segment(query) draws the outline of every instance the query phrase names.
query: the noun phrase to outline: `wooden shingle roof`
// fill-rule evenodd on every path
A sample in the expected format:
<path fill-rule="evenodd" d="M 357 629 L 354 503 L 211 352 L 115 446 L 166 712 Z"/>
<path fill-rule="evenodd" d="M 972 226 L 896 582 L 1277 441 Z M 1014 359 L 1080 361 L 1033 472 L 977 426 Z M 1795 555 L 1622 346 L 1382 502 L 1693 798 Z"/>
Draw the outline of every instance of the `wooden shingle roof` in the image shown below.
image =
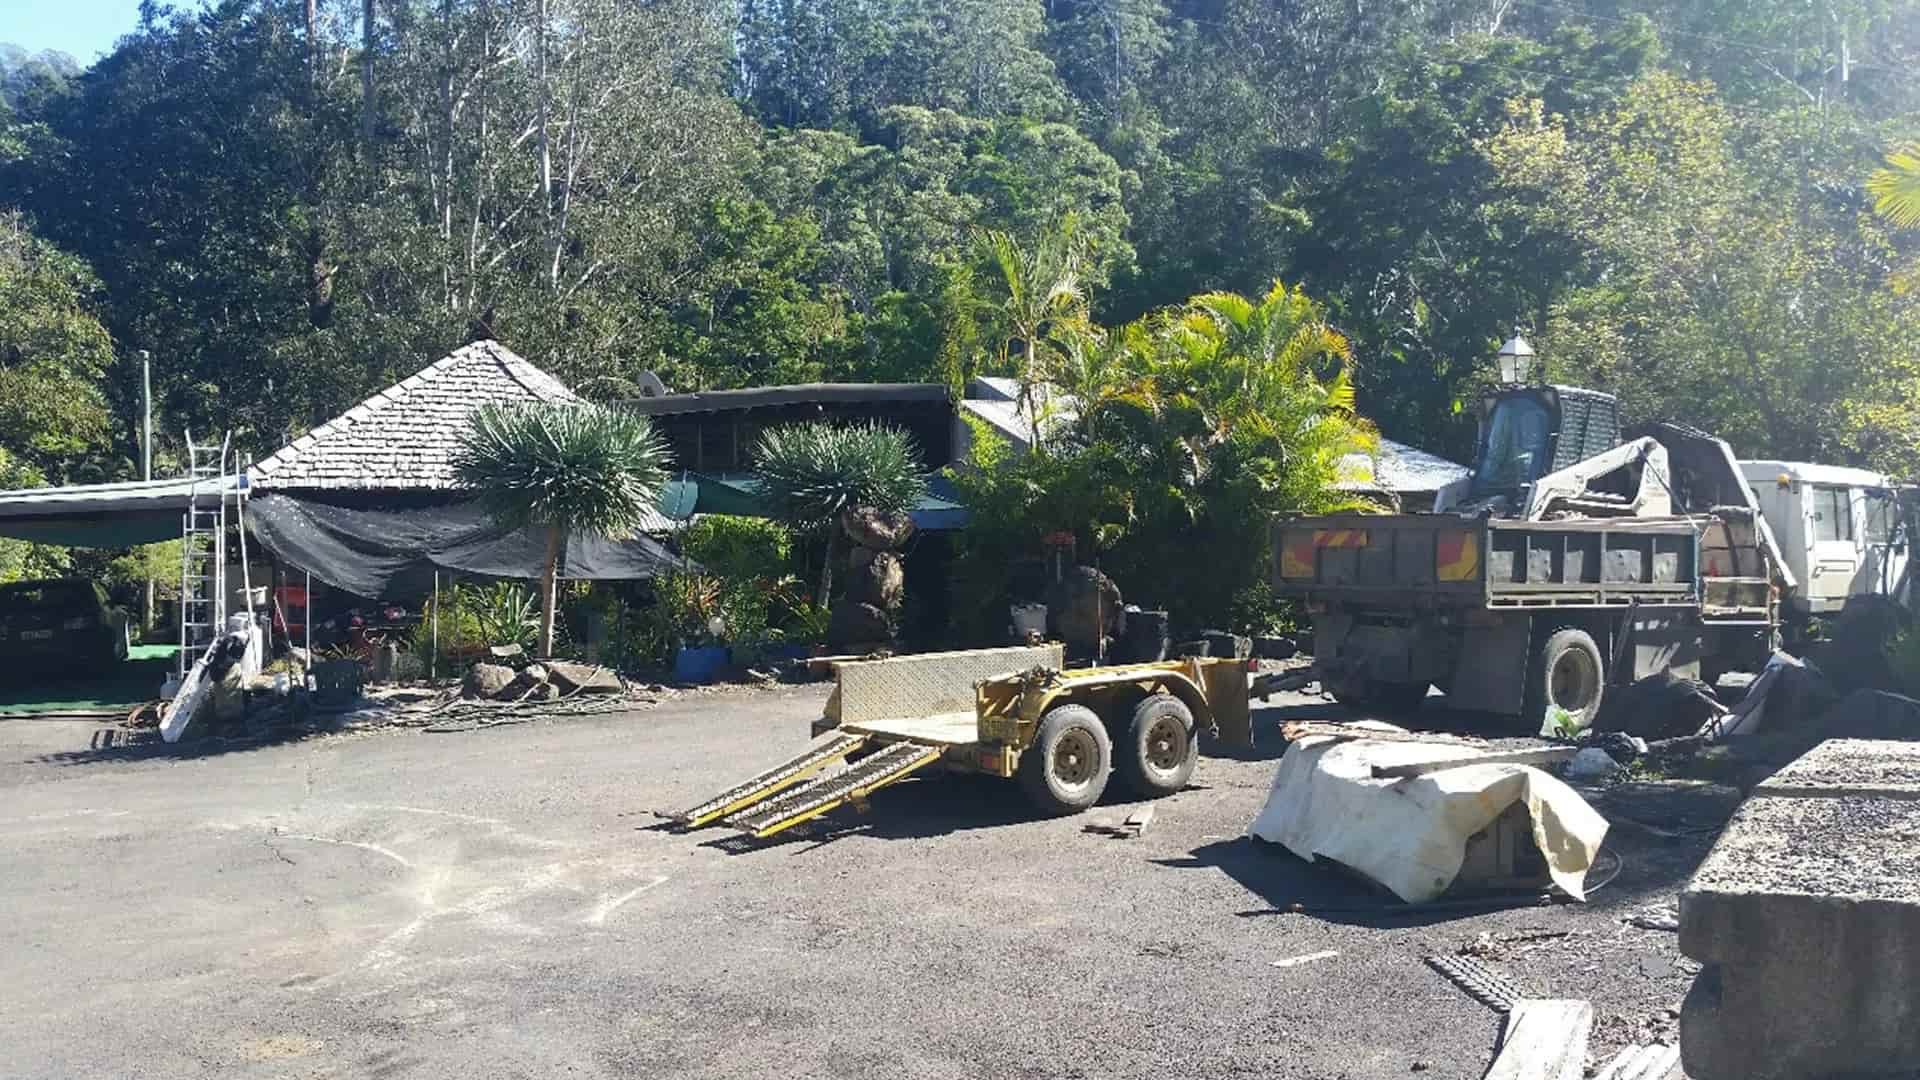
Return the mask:
<path fill-rule="evenodd" d="M 566 386 L 495 341 L 480 341 L 468 345 L 318 427 L 251 467 L 250 484 L 263 490 L 400 491 L 446 490 L 456 487 L 451 458 L 474 410 L 481 404 L 537 401 L 570 403 L 580 401 Z"/>

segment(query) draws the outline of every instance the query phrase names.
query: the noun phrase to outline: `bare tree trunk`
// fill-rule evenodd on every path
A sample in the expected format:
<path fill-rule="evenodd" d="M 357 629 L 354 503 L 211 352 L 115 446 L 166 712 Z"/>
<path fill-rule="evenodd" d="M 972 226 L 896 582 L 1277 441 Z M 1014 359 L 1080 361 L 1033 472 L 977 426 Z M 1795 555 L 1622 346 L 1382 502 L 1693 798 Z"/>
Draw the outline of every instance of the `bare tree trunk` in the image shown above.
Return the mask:
<path fill-rule="evenodd" d="M 839 547 L 837 541 L 842 528 L 836 520 L 829 528 L 823 562 L 816 607 L 825 610 L 830 608 L 833 577 L 833 566 Z"/>
<path fill-rule="evenodd" d="M 535 26 L 536 64 L 535 92 L 538 97 L 538 147 L 540 162 L 540 185 L 543 208 L 550 217 L 552 209 L 552 174 L 550 132 L 550 113 L 548 83 L 548 50 L 547 46 L 548 0 L 537 0 L 537 21 Z"/>
<path fill-rule="evenodd" d="M 310 91 L 317 86 L 318 76 L 317 11 L 317 0 L 305 0 L 305 41 L 307 56 L 307 65 Z"/>
<path fill-rule="evenodd" d="M 362 136 L 364 149 L 370 157 L 374 137 L 376 104 L 375 100 L 374 65 L 376 0 L 363 0 L 362 15 L 362 43 L 361 74 L 363 95 L 362 108 Z"/>
<path fill-rule="evenodd" d="M 562 534 L 558 526 L 549 529 L 547 554 L 541 587 L 542 611 L 538 645 L 538 657 L 550 658 L 554 653 L 557 604 L 557 570 Z"/>

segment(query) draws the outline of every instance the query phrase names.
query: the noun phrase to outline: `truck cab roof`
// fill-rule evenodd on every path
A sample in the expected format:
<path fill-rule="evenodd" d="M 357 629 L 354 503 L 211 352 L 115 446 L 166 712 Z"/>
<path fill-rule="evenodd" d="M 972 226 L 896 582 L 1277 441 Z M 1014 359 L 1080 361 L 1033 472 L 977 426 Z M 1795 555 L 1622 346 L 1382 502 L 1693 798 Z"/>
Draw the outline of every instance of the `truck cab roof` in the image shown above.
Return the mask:
<path fill-rule="evenodd" d="M 1751 484 L 1775 480 L 1784 475 L 1794 483 L 1857 487 L 1888 487 L 1890 480 L 1883 474 L 1864 469 L 1842 466 L 1773 460 L 1743 460 L 1738 462 L 1743 475 Z"/>

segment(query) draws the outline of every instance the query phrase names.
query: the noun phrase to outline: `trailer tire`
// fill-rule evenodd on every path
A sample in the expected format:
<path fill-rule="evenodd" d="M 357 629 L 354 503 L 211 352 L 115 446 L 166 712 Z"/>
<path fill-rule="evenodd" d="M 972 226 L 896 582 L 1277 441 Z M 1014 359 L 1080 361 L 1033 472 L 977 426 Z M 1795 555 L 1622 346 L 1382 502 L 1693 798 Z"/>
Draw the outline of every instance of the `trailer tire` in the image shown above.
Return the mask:
<path fill-rule="evenodd" d="M 1062 816 L 1078 813 L 1094 805 L 1106 788 L 1112 760 L 1112 743 L 1105 726 L 1093 710 L 1078 704 L 1063 704 L 1048 710 L 1041 718 L 1033 744 L 1023 753 L 1018 770 L 1018 781 L 1037 807 L 1049 815 Z"/>
<path fill-rule="evenodd" d="M 1530 724 L 1543 725 L 1549 708 L 1557 705 L 1570 713 L 1581 728 L 1589 727 L 1598 716 L 1606 688 L 1606 667 L 1603 654 L 1594 640 L 1585 630 L 1563 626 L 1550 633 L 1532 658 L 1529 665 L 1525 697 L 1525 718 Z"/>
<path fill-rule="evenodd" d="M 1191 777 L 1198 758 L 1198 732 L 1191 711 L 1185 703 L 1170 694 L 1156 693 L 1143 698 L 1134 708 L 1114 766 L 1127 789 L 1144 798 L 1158 798 L 1183 790 Z"/>

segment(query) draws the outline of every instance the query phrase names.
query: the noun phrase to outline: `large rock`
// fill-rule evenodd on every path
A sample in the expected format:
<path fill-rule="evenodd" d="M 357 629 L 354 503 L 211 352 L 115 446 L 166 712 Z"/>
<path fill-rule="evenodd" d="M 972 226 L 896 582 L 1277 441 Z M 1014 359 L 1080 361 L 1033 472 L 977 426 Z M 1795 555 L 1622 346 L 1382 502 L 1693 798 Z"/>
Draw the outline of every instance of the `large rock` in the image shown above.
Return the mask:
<path fill-rule="evenodd" d="M 892 628 L 887 614 L 874 605 L 844 600 L 832 610 L 828 632 L 829 646 L 837 651 L 862 650 L 891 644 Z"/>
<path fill-rule="evenodd" d="M 609 668 L 569 661 L 553 660 L 546 663 L 551 683 L 559 688 L 562 693 L 569 695 L 577 693 L 592 694 L 616 694 L 624 692 L 624 686 L 615 672 Z"/>
<path fill-rule="evenodd" d="M 865 565 L 854 570 L 846 590 L 847 599 L 890 611 L 897 608 L 904 595 L 904 569 L 899 555 L 889 551 L 876 551 Z"/>
<path fill-rule="evenodd" d="M 498 697 L 515 679 L 516 671 L 503 665 L 476 663 L 468 671 L 463 681 L 462 696 L 468 698 L 494 699 Z"/>
<path fill-rule="evenodd" d="M 1686 1074 L 1696 1080 L 1771 1080 L 1839 1076 L 1909 1076 L 1920 1070 L 1920 996 L 1913 988 L 1920 967 L 1920 773 L 1920 746 L 1904 742 L 1833 740 L 1822 744 L 1755 789 L 1681 896 L 1679 945 L 1704 965 L 1685 1001 L 1681 1017 L 1681 1044 Z"/>
<path fill-rule="evenodd" d="M 1095 655 L 1103 639 L 1116 637 L 1125 627 L 1123 599 L 1119 589 L 1108 576 L 1093 567 L 1078 566 L 1068 569 L 1061 580 L 1048 587 L 1045 597 L 1050 632 L 1068 646 L 1069 651 L 1078 656 Z"/>
<path fill-rule="evenodd" d="M 916 526 L 907 514 L 888 515 L 871 508 L 861 507 L 845 512 L 841 522 L 844 532 L 855 544 L 878 550 L 888 550 L 902 546 L 913 534 Z"/>

